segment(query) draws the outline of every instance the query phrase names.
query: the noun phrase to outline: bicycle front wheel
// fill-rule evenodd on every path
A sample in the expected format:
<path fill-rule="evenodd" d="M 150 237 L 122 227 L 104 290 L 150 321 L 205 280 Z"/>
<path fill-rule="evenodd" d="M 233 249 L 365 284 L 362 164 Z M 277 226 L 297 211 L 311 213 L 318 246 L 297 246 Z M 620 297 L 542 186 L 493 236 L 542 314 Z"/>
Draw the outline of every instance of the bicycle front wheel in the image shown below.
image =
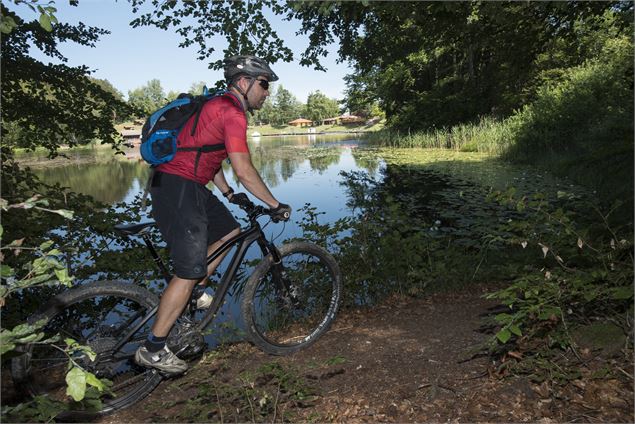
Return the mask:
<path fill-rule="evenodd" d="M 278 355 L 289 354 L 309 346 L 328 330 L 336 315 L 340 300 L 342 287 L 340 271 L 336 261 L 327 251 L 316 245 L 305 242 L 293 242 L 284 245 L 279 249 L 282 259 L 281 263 L 275 264 L 270 254 L 258 265 L 247 282 L 242 302 L 242 314 L 246 329 L 253 343 L 268 353 Z"/>
<path fill-rule="evenodd" d="M 158 304 L 158 298 L 147 290 L 125 282 L 106 281 L 86 284 L 60 294 L 44 307 L 43 311 L 28 321 L 34 322 L 44 318 L 48 320 L 44 330 L 47 337 L 59 335 L 59 340 L 51 344 L 31 344 L 26 347 L 24 354 L 12 360 L 12 375 L 17 386 L 21 387 L 33 395 L 47 395 L 52 399 L 68 403 L 65 378 L 70 357 L 64 353 L 65 339 L 72 339 L 91 348 L 96 355 L 94 362 L 84 353 L 77 352 L 71 357 L 75 363 L 98 377 L 112 381 L 111 393 L 102 395 L 100 402 L 90 401 L 71 403 L 71 410 L 58 415 L 58 419 L 86 420 L 98 415 L 102 415 L 134 404 L 152 391 L 163 380 L 159 372 L 136 366 L 133 355 L 139 345 L 146 339 L 151 324 L 147 322 L 120 348 L 115 348 L 124 334 L 141 322 L 143 317 Z"/>

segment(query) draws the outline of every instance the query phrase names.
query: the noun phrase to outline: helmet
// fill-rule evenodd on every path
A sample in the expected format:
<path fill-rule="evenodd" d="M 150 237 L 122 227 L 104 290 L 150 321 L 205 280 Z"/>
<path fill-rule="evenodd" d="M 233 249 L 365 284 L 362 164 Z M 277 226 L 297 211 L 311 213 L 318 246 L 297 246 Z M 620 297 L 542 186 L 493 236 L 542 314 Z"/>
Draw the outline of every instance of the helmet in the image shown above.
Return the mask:
<path fill-rule="evenodd" d="M 237 55 L 225 59 L 224 76 L 227 81 L 232 81 L 237 75 L 245 74 L 255 78 L 259 76 L 265 76 L 271 81 L 278 81 L 278 77 L 264 60 L 261 59 L 252 55 Z"/>

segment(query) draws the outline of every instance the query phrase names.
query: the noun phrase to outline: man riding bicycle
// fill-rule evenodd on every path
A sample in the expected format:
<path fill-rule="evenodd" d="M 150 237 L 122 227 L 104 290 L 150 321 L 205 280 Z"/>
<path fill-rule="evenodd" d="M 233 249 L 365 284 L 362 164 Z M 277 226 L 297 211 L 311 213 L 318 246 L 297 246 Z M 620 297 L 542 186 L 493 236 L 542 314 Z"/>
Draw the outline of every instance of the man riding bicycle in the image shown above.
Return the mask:
<path fill-rule="evenodd" d="M 178 374 L 187 371 L 187 363 L 171 352 L 166 344 L 168 334 L 188 302 L 197 283 L 211 275 L 222 260 L 224 255 L 206 266 L 207 256 L 240 231 L 240 226 L 225 206 L 205 185 L 211 180 L 229 202 L 240 205 L 249 199 L 244 193 L 235 193 L 226 181 L 221 164 L 228 157 L 233 170 L 242 185 L 252 194 L 271 208 L 275 220 L 288 220 L 291 207 L 276 200 L 252 164 L 246 138 L 247 123 L 246 112 L 261 108 L 269 93 L 269 83 L 279 78 L 263 60 L 251 55 L 240 55 L 225 59 L 224 76 L 228 84 L 228 92 L 206 103 L 203 107 L 197 125 L 193 116 L 185 125 L 178 138 L 179 147 L 199 147 L 211 144 L 224 144 L 225 149 L 210 152 L 178 151 L 172 161 L 157 166 L 151 185 L 152 214 L 169 249 L 175 273 L 162 295 L 155 322 L 145 344 L 136 351 L 135 360 L 139 365 L 155 368 L 167 374 Z M 197 308 L 203 309 L 211 305 L 213 297 L 204 293 L 196 302 Z M 190 130 L 196 125 L 192 136 Z"/>

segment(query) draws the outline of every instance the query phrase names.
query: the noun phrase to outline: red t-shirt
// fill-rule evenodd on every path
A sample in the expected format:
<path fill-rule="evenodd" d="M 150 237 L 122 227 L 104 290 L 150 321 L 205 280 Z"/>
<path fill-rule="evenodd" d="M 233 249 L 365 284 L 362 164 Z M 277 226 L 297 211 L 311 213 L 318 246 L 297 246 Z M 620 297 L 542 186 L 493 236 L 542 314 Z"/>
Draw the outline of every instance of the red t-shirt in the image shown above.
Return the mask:
<path fill-rule="evenodd" d="M 247 120 L 240 101 L 231 92 L 220 97 L 210 100 L 203 106 L 194 135 L 190 135 L 194 120 L 194 116 L 183 126 L 178 138 L 178 147 L 199 147 L 210 144 L 224 144 L 226 149 L 201 154 L 195 171 L 195 163 L 198 152 L 194 151 L 178 151 L 172 160 L 157 167 L 157 171 L 178 175 L 205 185 L 212 180 L 221 167 L 223 160 L 227 158 L 229 152 L 249 152 L 246 139 Z"/>

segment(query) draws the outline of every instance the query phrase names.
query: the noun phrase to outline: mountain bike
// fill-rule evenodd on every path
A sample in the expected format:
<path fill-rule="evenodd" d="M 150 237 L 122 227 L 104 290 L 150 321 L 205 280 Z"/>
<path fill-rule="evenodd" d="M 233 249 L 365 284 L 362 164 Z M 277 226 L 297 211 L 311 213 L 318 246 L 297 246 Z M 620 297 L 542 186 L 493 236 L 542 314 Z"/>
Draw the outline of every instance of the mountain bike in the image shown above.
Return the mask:
<path fill-rule="evenodd" d="M 212 305 L 206 310 L 196 310 L 196 298 L 192 298 L 168 336 L 167 346 L 181 358 L 188 360 L 200 357 L 207 347 L 203 331 L 214 321 L 230 289 L 241 294 L 240 310 L 248 339 L 265 352 L 275 355 L 289 354 L 309 346 L 328 330 L 335 317 L 339 305 L 342 287 L 340 270 L 336 261 L 325 249 L 306 241 L 293 241 L 277 247 L 266 237 L 257 218 L 271 215 L 270 210 L 253 204 L 242 207 L 247 214 L 249 225 L 236 236 L 224 243 L 206 259 L 208 264 L 235 247 L 230 261 L 215 290 Z M 166 376 L 154 369 L 140 367 L 134 361 L 134 352 L 146 340 L 158 308 L 159 298 L 149 290 L 139 285 L 122 281 L 98 281 L 77 286 L 56 296 L 27 321 L 34 323 L 44 318 L 48 321 L 44 330 L 47 335 L 59 335 L 60 342 L 52 345 L 42 344 L 27 345 L 22 355 L 12 360 L 11 369 L 16 386 L 25 389 L 32 395 L 46 394 L 54 399 L 65 400 L 68 359 L 62 348 L 65 339 L 70 338 L 91 348 L 97 356 L 92 360 L 83 352 L 71 357 L 75 363 L 100 378 L 112 381 L 109 393 L 102 395 L 101 402 L 81 402 L 57 418 L 86 419 L 105 414 L 133 405 L 154 390 Z M 122 236 L 141 238 L 166 282 L 172 278 L 152 241 L 153 222 L 114 226 Z M 263 255 L 247 279 L 237 277 L 247 251 L 255 242 Z"/>

